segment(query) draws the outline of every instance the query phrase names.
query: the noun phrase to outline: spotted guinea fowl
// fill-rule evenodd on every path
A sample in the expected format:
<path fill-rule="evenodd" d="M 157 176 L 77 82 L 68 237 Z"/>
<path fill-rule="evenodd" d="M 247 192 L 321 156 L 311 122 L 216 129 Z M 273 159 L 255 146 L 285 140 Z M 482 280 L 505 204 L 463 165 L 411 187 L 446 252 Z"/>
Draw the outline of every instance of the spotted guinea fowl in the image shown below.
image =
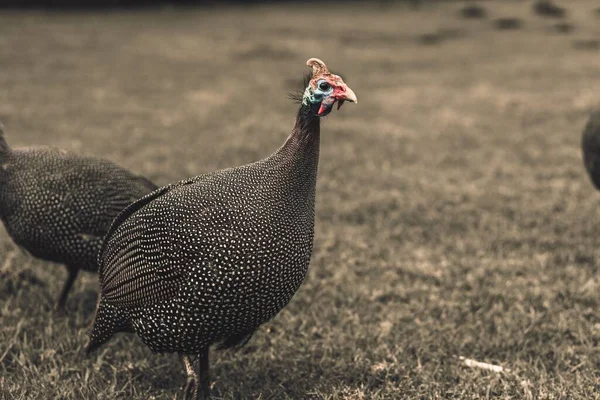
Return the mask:
<path fill-rule="evenodd" d="M 102 244 L 103 237 L 107 232 L 113 219 L 128 205 L 157 188 L 147 179 L 137 176 L 108 161 L 94 158 L 78 156 L 53 147 L 36 147 L 11 149 L 5 139 L 3 130 L 0 124 L 0 217 L 8 233 L 19 246 L 34 256 L 45 260 L 64 264 L 69 274 L 57 302 L 57 310 L 63 310 L 69 292 L 80 269 L 96 272 L 98 268 L 97 256 Z"/>
<path fill-rule="evenodd" d="M 315 193 L 320 137 L 320 118 L 328 114 L 337 100 L 338 108 L 346 101 L 357 102 L 356 96 L 340 77 L 330 73 L 323 62 L 313 58 L 306 63 L 314 70 L 303 95 L 293 130 L 283 145 L 269 157 L 251 164 L 206 174 L 164 187 L 132 204 L 115 219 L 100 254 L 100 271 L 101 294 L 87 351 L 92 352 L 117 332 L 135 332 L 153 352 L 176 352 L 181 355 L 187 375 L 187 383 L 184 389 L 184 398 L 203 398 L 208 395 L 208 353 L 210 344 L 220 343 L 223 348 L 243 345 L 259 326 L 273 317 L 289 302 L 306 275 L 313 246 Z M 200 375 L 195 371 L 191 356 L 200 356 Z"/>
<path fill-rule="evenodd" d="M 592 182 L 597 189 L 600 190 L 600 108 L 591 114 L 582 134 L 582 148 L 584 165 Z"/>

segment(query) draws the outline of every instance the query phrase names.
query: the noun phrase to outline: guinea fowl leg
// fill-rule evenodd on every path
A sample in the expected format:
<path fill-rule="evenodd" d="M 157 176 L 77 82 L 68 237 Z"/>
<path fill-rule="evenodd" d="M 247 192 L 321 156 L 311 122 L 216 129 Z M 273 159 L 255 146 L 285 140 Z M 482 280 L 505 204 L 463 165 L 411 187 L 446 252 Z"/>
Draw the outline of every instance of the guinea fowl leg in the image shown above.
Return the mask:
<path fill-rule="evenodd" d="M 186 384 L 183 389 L 182 396 L 183 400 L 197 400 L 199 393 L 198 386 L 199 388 L 198 376 L 194 368 L 192 361 L 188 355 L 182 355 L 182 360 L 187 377 Z"/>
<path fill-rule="evenodd" d="M 68 274 L 67 280 L 65 282 L 62 289 L 55 308 L 56 312 L 64 312 L 67 297 L 70 290 L 78 274 L 79 270 L 78 268 L 74 268 L 69 266 L 66 266 Z"/>
<path fill-rule="evenodd" d="M 209 398 L 210 392 L 209 363 L 209 348 L 207 347 L 199 354 L 199 370 L 200 374 L 199 379 L 199 391 L 198 400 L 204 400 Z"/>

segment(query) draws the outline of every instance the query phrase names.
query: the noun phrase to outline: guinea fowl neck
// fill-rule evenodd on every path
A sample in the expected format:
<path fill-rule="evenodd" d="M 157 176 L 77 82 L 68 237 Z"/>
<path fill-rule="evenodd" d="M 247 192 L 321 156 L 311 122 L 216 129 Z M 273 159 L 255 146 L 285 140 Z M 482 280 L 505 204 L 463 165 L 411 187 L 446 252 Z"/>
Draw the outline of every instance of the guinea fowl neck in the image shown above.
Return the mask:
<path fill-rule="evenodd" d="M 283 145 L 278 152 L 282 157 L 282 161 L 289 166 L 292 174 L 298 174 L 306 178 L 308 174 L 316 180 L 316 172 L 318 164 L 320 137 L 320 119 L 313 114 L 309 106 L 305 105 L 301 105 L 297 115 L 295 124 L 291 133 Z"/>
<path fill-rule="evenodd" d="M 304 199 L 314 203 L 315 190 L 319 155 L 320 133 L 320 122 L 319 117 L 315 116 L 308 105 L 301 105 L 297 115 L 294 127 L 284 144 L 280 148 L 273 156 L 273 159 L 278 165 L 283 166 L 287 173 L 281 177 L 289 183 L 284 186 L 293 192 L 286 194 L 299 200 Z"/>
<path fill-rule="evenodd" d="M 299 157 L 303 158 L 310 155 L 318 154 L 320 138 L 320 119 L 313 114 L 309 106 L 305 105 L 301 105 L 297 115 L 295 124 L 293 129 L 280 151 L 293 158 Z"/>

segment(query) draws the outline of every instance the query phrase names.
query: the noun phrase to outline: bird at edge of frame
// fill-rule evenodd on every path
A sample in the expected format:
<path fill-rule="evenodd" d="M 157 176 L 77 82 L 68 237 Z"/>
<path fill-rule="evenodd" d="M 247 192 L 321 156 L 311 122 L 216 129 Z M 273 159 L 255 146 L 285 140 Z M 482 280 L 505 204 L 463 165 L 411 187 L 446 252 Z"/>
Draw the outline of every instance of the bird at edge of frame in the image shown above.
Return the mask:
<path fill-rule="evenodd" d="M 588 121 L 582 133 L 582 149 L 584 165 L 591 181 L 597 190 L 600 190 L 600 108 L 591 113 Z"/>
<path fill-rule="evenodd" d="M 216 343 L 221 349 L 243 346 L 259 326 L 274 317 L 291 299 L 306 276 L 313 247 L 315 208 L 315 194 L 320 141 L 320 118 L 329 114 L 337 102 L 338 108 L 346 101 L 357 103 L 356 95 L 339 76 L 332 74 L 321 60 L 312 57 L 306 64 L 313 70 L 305 82 L 305 91 L 294 97 L 300 104 L 294 127 L 284 144 L 269 157 L 250 164 L 205 174 L 163 187 L 132 204 L 117 217 L 105 239 L 100 255 L 100 276 L 101 292 L 87 349 L 89 355 L 118 332 L 135 332 L 154 353 L 179 353 L 187 378 L 182 394 L 183 399 L 206 399 L 209 395 L 209 347 Z"/>
<path fill-rule="evenodd" d="M 0 217 L 9 235 L 18 246 L 33 256 L 43 260 L 64 264 L 68 274 L 55 306 L 58 312 L 63 312 L 69 292 L 80 270 L 94 272 L 98 270 L 97 256 L 112 221 L 124 208 L 157 188 L 153 183 L 122 168 L 107 160 L 81 156 L 53 147 L 43 146 L 11 149 L 6 140 L 3 127 L 0 123 Z"/>

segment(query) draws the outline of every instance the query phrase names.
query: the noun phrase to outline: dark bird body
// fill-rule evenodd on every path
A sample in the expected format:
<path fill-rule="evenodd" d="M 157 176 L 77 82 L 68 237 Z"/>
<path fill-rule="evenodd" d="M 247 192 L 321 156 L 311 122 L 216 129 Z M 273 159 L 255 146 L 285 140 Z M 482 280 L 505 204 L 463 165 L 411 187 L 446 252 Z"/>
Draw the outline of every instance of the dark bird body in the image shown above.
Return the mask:
<path fill-rule="evenodd" d="M 114 223 L 119 226 L 108 237 L 102 257 L 102 301 L 123 310 L 144 342 L 155 352 L 180 352 L 196 354 L 214 341 L 235 342 L 238 335 L 250 334 L 262 323 L 270 319 L 290 300 L 305 276 L 311 255 L 314 225 L 314 199 L 318 153 L 318 120 L 317 125 L 309 137 L 292 136 L 280 150 L 267 159 L 242 167 L 216 172 L 163 188 L 127 209 Z"/>
<path fill-rule="evenodd" d="M 354 93 L 335 75 L 328 73 L 325 66 L 311 64 L 315 70 L 311 86 L 329 78 L 332 83 L 327 96 L 316 89 L 305 95 L 311 97 L 300 107 L 294 128 L 282 147 L 266 159 L 247 165 L 206 174 L 162 188 L 131 205 L 114 221 L 101 252 L 100 280 L 102 291 L 88 350 L 94 350 L 118 331 L 134 331 L 155 352 L 176 352 L 181 353 L 188 376 L 187 396 L 204 396 L 208 390 L 208 347 L 217 342 L 226 348 L 245 343 L 259 326 L 273 317 L 289 302 L 306 275 L 313 245 L 315 192 L 319 151 L 320 127 L 319 117 L 328 114 L 335 101 L 357 101 Z M 200 355 L 201 375 L 199 380 L 187 355 Z M 337 83 L 334 101 L 331 87 Z"/>
<path fill-rule="evenodd" d="M 596 110 L 591 114 L 582 134 L 582 151 L 584 164 L 590 178 L 596 189 L 600 190 L 600 110 Z"/>
<path fill-rule="evenodd" d="M 127 171 L 108 161 L 94 158 L 78 156 L 53 147 L 35 147 L 10 150 L 0 130 L 0 217 L 14 242 L 34 256 L 45 260 L 65 264 L 69 275 L 58 301 L 58 308 L 62 308 L 72 284 L 80 269 L 94 272 L 98 270 L 97 256 L 112 221 L 125 207 L 156 188 L 152 183 Z"/>

